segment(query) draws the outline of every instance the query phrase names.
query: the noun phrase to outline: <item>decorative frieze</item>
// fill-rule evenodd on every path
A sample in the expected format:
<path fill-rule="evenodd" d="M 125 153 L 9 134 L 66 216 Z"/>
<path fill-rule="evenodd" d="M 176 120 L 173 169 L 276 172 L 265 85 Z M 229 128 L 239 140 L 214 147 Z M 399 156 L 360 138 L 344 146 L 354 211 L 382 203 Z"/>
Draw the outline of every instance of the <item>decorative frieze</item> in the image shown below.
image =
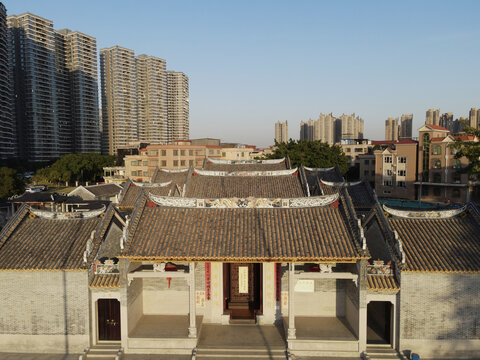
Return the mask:
<path fill-rule="evenodd" d="M 279 198 L 272 199 L 264 198 L 232 198 L 210 199 L 181 198 L 160 196 L 148 193 L 148 196 L 151 201 L 160 206 L 173 207 L 204 208 L 294 208 L 317 207 L 326 206 L 331 204 L 338 200 L 339 196 L 338 193 L 329 195 L 312 197 L 283 199 Z"/>
<path fill-rule="evenodd" d="M 293 169 L 285 170 L 271 170 L 265 171 L 261 170 L 255 171 L 222 171 L 206 170 L 194 169 L 194 175 L 209 176 L 282 176 L 291 175 L 298 171 L 298 167 Z"/>
<path fill-rule="evenodd" d="M 35 216 L 45 219 L 58 220 L 86 219 L 91 218 L 97 217 L 103 214 L 107 207 L 103 204 L 102 208 L 94 210 L 74 212 L 55 212 L 43 210 L 35 209 L 28 205 L 29 212 Z"/>
<path fill-rule="evenodd" d="M 163 187 L 170 186 L 172 183 L 172 181 L 167 182 L 163 183 L 147 183 L 132 181 L 133 185 L 141 187 L 155 188 L 159 187 Z"/>
<path fill-rule="evenodd" d="M 281 163 L 285 161 L 285 158 L 277 159 L 256 160 L 230 160 L 218 159 L 208 158 L 207 161 L 213 164 L 277 164 Z"/>
<path fill-rule="evenodd" d="M 453 217 L 458 215 L 465 211 L 467 207 L 467 205 L 457 209 L 441 210 L 404 210 L 394 209 L 389 207 L 384 204 L 383 208 L 388 214 L 399 217 L 403 218 L 420 219 L 440 219 Z"/>

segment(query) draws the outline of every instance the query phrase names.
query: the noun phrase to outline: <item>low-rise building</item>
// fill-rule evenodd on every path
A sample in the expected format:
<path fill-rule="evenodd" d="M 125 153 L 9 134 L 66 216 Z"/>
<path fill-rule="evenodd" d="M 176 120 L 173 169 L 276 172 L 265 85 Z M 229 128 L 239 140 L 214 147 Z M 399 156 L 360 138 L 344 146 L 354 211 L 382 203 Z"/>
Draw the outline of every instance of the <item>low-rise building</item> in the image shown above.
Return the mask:
<path fill-rule="evenodd" d="M 469 201 L 469 181 L 468 174 L 461 170 L 468 166 L 468 159 L 464 157 L 459 159 L 455 159 L 456 150 L 451 145 L 457 140 L 478 142 L 478 138 L 474 136 L 453 136 L 450 131 L 443 127 L 429 124 L 426 124 L 419 129 L 418 166 L 418 172 L 416 184 L 417 188 L 417 198 L 428 201 L 443 202 L 465 202 Z"/>
<path fill-rule="evenodd" d="M 415 199 L 415 182 L 417 171 L 417 142 L 413 140 L 408 139 L 399 141 L 374 141 L 373 144 L 377 150 L 374 150 L 375 162 L 375 190 L 379 197 L 407 199 Z"/>
<path fill-rule="evenodd" d="M 371 140 L 365 139 L 349 139 L 347 140 L 341 140 L 339 144 L 343 151 L 347 157 L 350 166 L 353 166 L 358 163 L 358 156 L 369 153 L 373 147 Z"/>
<path fill-rule="evenodd" d="M 372 153 L 358 155 L 357 159 L 359 166 L 359 178 L 362 179 L 367 179 L 369 183 L 373 185 L 375 182 L 375 156 L 372 151 Z"/>
<path fill-rule="evenodd" d="M 148 145 L 145 149 L 141 149 L 139 155 L 126 156 L 124 160 L 125 162 L 125 175 L 129 178 L 138 181 L 149 182 L 156 168 L 169 169 L 174 170 L 187 168 L 191 166 L 198 168 L 202 168 L 204 160 L 208 157 L 213 158 L 220 158 L 222 147 L 215 145 L 193 145 L 188 141 L 179 141 L 172 144 L 162 145 Z"/>

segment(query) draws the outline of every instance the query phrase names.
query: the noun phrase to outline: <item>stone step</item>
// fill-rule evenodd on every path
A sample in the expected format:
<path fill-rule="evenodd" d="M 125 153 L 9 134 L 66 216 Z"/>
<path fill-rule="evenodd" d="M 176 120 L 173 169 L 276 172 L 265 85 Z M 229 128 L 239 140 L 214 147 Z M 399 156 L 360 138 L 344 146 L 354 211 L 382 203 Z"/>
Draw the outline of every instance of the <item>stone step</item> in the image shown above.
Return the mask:
<path fill-rule="evenodd" d="M 402 359 L 395 349 L 394 349 L 388 344 L 380 344 L 378 345 L 371 345 L 367 346 L 366 352 L 370 359 L 373 360 L 400 360 Z"/>
<path fill-rule="evenodd" d="M 286 354 L 284 348 L 273 349 L 259 348 L 198 348 L 196 354 L 196 358 L 204 360 L 215 359 L 227 359 L 231 360 L 252 359 L 259 359 L 286 360 Z"/>

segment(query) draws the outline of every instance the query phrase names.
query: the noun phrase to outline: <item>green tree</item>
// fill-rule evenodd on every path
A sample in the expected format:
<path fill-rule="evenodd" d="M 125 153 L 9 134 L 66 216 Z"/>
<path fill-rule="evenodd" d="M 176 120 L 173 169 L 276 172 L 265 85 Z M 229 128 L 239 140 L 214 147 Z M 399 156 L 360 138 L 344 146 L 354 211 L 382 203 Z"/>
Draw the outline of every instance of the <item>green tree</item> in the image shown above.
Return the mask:
<path fill-rule="evenodd" d="M 115 165 L 115 156 L 103 155 L 95 153 L 89 153 L 87 154 L 68 154 L 63 156 L 52 164 L 50 167 L 39 169 L 36 174 L 36 180 L 40 181 L 44 180 L 51 183 L 82 181 L 81 182 L 87 181 L 92 182 L 101 180 L 103 176 L 103 167 Z"/>
<path fill-rule="evenodd" d="M 275 142 L 275 149 L 272 154 L 265 155 L 265 159 L 277 159 L 289 156 L 292 167 L 297 167 L 302 164 L 307 167 L 322 168 L 338 165 L 343 175 L 348 171 L 348 163 L 347 158 L 340 146 L 336 145 L 332 145 L 319 141 L 309 141 L 305 140 L 297 141 L 290 139 L 288 143 L 281 143 Z"/>
<path fill-rule="evenodd" d="M 10 196 L 17 194 L 22 194 L 25 189 L 25 184 L 17 175 L 15 170 L 7 167 L 0 167 L 0 199 L 4 200 Z"/>
<path fill-rule="evenodd" d="M 469 160 L 469 165 L 465 168 L 458 170 L 462 172 L 467 172 L 472 180 L 480 180 L 480 142 L 475 142 L 468 139 L 463 139 L 460 137 L 450 146 L 456 151 L 455 158 L 457 159 L 465 157 Z M 467 136 L 468 135 L 476 136 L 480 139 L 480 130 L 467 126 L 463 129 Z"/>

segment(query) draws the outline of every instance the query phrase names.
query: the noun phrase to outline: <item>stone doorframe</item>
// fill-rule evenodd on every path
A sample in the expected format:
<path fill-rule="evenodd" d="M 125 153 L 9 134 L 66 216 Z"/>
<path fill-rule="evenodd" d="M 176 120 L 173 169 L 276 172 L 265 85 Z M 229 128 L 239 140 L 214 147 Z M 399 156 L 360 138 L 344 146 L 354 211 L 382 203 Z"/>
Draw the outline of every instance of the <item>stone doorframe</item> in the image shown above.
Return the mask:
<path fill-rule="evenodd" d="M 112 290 L 112 289 L 105 290 L 95 291 L 90 290 L 90 318 L 91 326 L 90 343 L 93 345 L 97 344 L 100 340 L 99 341 L 98 318 L 98 310 L 97 301 L 100 299 L 117 299 L 120 303 L 120 308 L 122 303 L 120 299 L 120 293 L 119 289 Z M 120 311 L 120 322 L 122 327 L 122 314 Z M 106 341 L 105 339 L 101 341 Z M 122 331 L 121 334 L 122 337 Z"/>
<path fill-rule="evenodd" d="M 390 336 L 391 340 L 391 345 L 393 349 L 397 349 L 398 343 L 398 331 L 399 321 L 397 321 L 399 317 L 398 310 L 399 308 L 398 303 L 399 299 L 398 294 L 378 294 L 380 293 L 368 294 L 367 292 L 367 308 L 369 303 L 374 301 L 377 302 L 387 302 L 391 303 L 392 307 L 391 316 L 391 332 Z M 366 317 L 365 319 L 365 323 L 361 324 L 366 331 L 368 326 Z"/>

